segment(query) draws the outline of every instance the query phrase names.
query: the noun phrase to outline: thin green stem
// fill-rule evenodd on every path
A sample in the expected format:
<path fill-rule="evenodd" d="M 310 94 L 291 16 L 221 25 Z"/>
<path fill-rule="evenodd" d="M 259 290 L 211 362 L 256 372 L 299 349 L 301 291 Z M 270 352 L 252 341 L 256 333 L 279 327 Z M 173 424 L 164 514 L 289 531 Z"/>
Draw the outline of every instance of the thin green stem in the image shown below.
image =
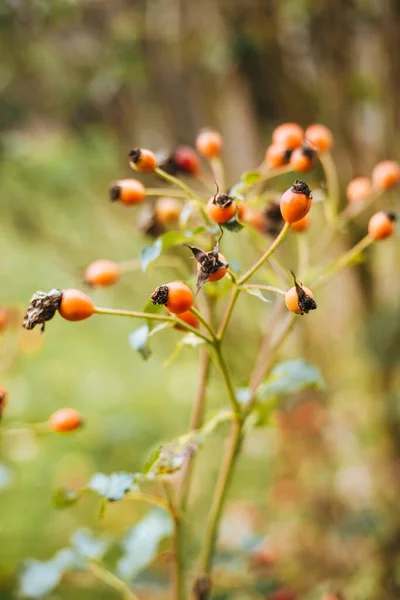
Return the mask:
<path fill-rule="evenodd" d="M 239 452 L 242 439 L 242 421 L 234 420 L 231 435 L 226 453 L 220 471 L 215 489 L 213 498 L 209 513 L 204 542 L 200 558 L 199 567 L 199 577 L 209 579 L 212 564 L 212 560 L 220 521 L 224 505 L 236 462 Z"/>
<path fill-rule="evenodd" d="M 138 318 L 150 320 L 157 320 L 167 322 L 174 324 L 178 323 L 180 327 L 185 329 L 191 332 L 208 343 L 212 343 L 211 339 L 183 321 L 174 316 L 163 315 L 117 309 L 95 307 L 94 311 L 96 314 L 127 317 L 134 318 Z"/>
<path fill-rule="evenodd" d="M 210 372 L 211 360 L 210 354 L 206 348 L 201 348 L 199 359 L 199 378 L 197 396 L 194 404 L 191 418 L 190 429 L 192 431 L 199 429 L 203 424 L 205 404 L 207 385 Z M 194 465 L 195 453 L 188 456 L 188 458 L 182 470 L 180 493 L 180 510 L 185 511 L 187 505 L 192 474 Z"/>
<path fill-rule="evenodd" d="M 187 192 L 180 189 L 176 190 L 172 188 L 146 188 L 146 196 L 163 196 L 181 198 L 187 198 Z"/>
<path fill-rule="evenodd" d="M 250 269 L 239 279 L 238 284 L 243 285 L 246 281 L 252 277 L 255 273 L 275 251 L 285 238 L 290 228 L 289 222 L 285 224 L 279 234 L 274 240 L 268 249 Z"/>
<path fill-rule="evenodd" d="M 228 394 L 229 399 L 235 416 L 236 420 L 241 421 L 241 409 L 236 397 L 232 382 L 230 377 L 229 372 L 224 355 L 222 349 L 220 341 L 218 341 L 214 346 L 217 363 L 220 368 L 224 381 Z"/>
<path fill-rule="evenodd" d="M 159 168 L 155 168 L 155 173 L 160 177 L 166 181 L 179 188 L 186 193 L 186 197 L 188 197 L 197 200 L 201 199 L 190 187 L 178 178 L 171 175 Z"/>
<path fill-rule="evenodd" d="M 89 571 L 99 579 L 121 593 L 122 598 L 126 600 L 138 600 L 138 598 L 130 589 L 127 584 L 111 572 L 107 570 L 104 566 L 97 562 L 92 559 L 89 563 Z"/>
<path fill-rule="evenodd" d="M 130 491 L 125 494 L 124 499 L 142 502 L 155 506 L 164 510 L 170 512 L 170 507 L 166 501 L 162 497 L 141 493 L 143 492 L 136 492 Z"/>
<path fill-rule="evenodd" d="M 220 326 L 218 330 L 217 337 L 219 340 L 223 340 L 230 319 L 240 291 L 239 287 L 236 285 L 234 285 L 228 305 L 224 316 L 221 322 Z"/>
<path fill-rule="evenodd" d="M 339 271 L 343 269 L 349 265 L 355 258 L 359 254 L 369 246 L 375 241 L 368 235 L 364 236 L 357 244 L 331 264 L 316 280 L 313 284 L 312 284 L 314 288 L 318 287 L 325 283 L 335 275 Z"/>
<path fill-rule="evenodd" d="M 214 178 L 217 183 L 220 190 L 225 190 L 225 175 L 223 163 L 219 157 L 215 157 L 210 159 L 210 164 L 213 174 Z"/>
<path fill-rule="evenodd" d="M 323 168 L 327 187 L 327 197 L 324 203 L 325 214 L 328 222 L 332 225 L 336 221 L 338 213 L 340 197 L 339 182 L 336 166 L 332 156 L 330 152 L 327 152 L 320 155 L 320 161 Z"/>
<path fill-rule="evenodd" d="M 286 339 L 291 330 L 294 325 L 297 316 L 291 313 L 286 316 L 286 317 L 275 339 L 271 343 L 271 339 L 265 338 L 265 344 L 263 344 L 259 354 L 260 358 L 257 363 L 257 367 L 251 377 L 251 386 L 250 397 L 245 406 L 244 413 L 246 417 L 250 414 L 256 400 L 256 392 L 258 387 L 270 370 L 274 363 L 275 358 L 278 351 Z"/>
<path fill-rule="evenodd" d="M 267 250 L 253 266 L 239 279 L 238 284 L 243 285 L 247 280 L 251 278 L 254 273 L 258 270 L 273 253 L 282 242 L 285 238 L 290 228 L 289 222 L 288 224 L 287 221 L 279 234 L 272 243 Z"/>
<path fill-rule="evenodd" d="M 211 337 L 215 342 L 216 338 L 216 335 L 212 327 L 208 321 L 201 314 L 198 310 L 193 307 L 190 310 L 191 313 L 196 316 L 196 317 L 203 325 L 208 331 L 210 333 Z"/>
<path fill-rule="evenodd" d="M 242 285 L 242 289 L 258 289 L 268 291 L 284 296 L 287 295 L 285 291 L 279 288 L 272 286 L 265 285 L 259 284 L 247 284 L 243 286 Z"/>
<path fill-rule="evenodd" d="M 178 515 L 170 486 L 165 480 L 163 483 L 163 487 L 166 498 L 166 500 L 173 518 L 174 528 L 173 536 L 172 536 L 174 560 L 173 561 L 173 596 L 174 600 L 185 600 L 186 594 L 184 576 L 184 562 L 182 538 L 182 524 L 181 519 Z"/>

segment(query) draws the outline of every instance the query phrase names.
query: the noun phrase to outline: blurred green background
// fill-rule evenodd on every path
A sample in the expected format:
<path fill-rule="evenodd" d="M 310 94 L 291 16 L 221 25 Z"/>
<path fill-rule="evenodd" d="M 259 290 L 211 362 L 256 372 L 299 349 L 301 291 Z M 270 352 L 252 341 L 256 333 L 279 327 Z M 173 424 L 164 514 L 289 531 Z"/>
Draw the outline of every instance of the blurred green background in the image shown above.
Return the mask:
<path fill-rule="evenodd" d="M 368 175 L 377 160 L 400 157 L 400 6 L 396 0 L 203 0 L 199 3 L 188 0 L 0 0 L 0 201 L 0 305 L 22 310 L 35 290 L 81 286 L 81 270 L 95 258 L 134 259 L 149 242 L 135 227 L 136 210 L 108 203 L 109 182 L 130 175 L 126 154 L 133 145 L 167 150 L 194 140 L 197 130 L 206 125 L 220 129 L 225 141 L 224 158 L 230 182 L 262 160 L 274 126 L 283 121 L 324 122 L 335 134 L 334 154 L 343 188 L 354 175 Z M 250 435 L 231 490 L 226 528 L 237 535 L 226 542 L 233 554 L 241 547 L 241 533 L 269 535 L 279 550 L 273 573 L 260 573 L 260 578 L 275 577 L 302 598 L 319 598 L 324 589 L 342 589 L 346 599 L 400 598 L 400 520 L 398 508 L 400 463 L 399 380 L 400 336 L 398 240 L 392 239 L 368 252 L 368 261 L 330 284 L 319 300 L 319 312 L 301 323 L 282 352 L 282 358 L 302 356 L 318 364 L 327 382 L 327 392 L 316 400 L 314 392 L 295 400 L 301 411 L 287 410 L 285 435 L 261 428 Z M 4 472 L 0 500 L 0 599 L 15 598 L 16 574 L 22 561 L 31 557 L 46 559 L 66 544 L 75 528 L 88 526 L 101 533 L 120 536 L 143 515 L 143 507 L 128 502 L 110 507 L 102 522 L 98 522 L 95 500 L 88 498 L 69 511 L 57 512 L 50 505 L 52 491 L 59 486 L 79 488 L 96 472 L 139 471 L 154 446 L 186 431 L 196 387 L 197 351 L 187 348 L 171 366 L 163 367 L 181 333 L 164 332 L 154 344 L 154 357 L 146 363 L 129 347 L 128 335 L 135 325 L 127 320 L 98 317 L 74 325 L 55 317 L 44 336 L 15 327 L 1 338 L 1 381 L 11 394 L 0 437 L 0 456 Z M 237 385 L 244 385 L 267 321 L 268 306 L 250 298 L 242 300 L 228 336 L 228 357 Z M 187 277 L 189 271 L 154 266 L 145 274 L 138 271 L 128 275 L 114 288 L 89 292 L 98 305 L 141 310 L 155 286 L 173 277 Z M 222 434 L 211 439 L 199 460 L 190 513 L 194 533 L 202 531 L 222 447 Z M 73 406 L 83 413 L 87 427 L 73 436 L 34 437 L 28 430 L 6 431 L 15 422 L 40 422 L 63 406 Z M 65 582 L 51 598 L 117 598 L 113 591 L 91 579 L 78 586 Z M 228 235 L 223 250 L 230 261 L 248 264 L 255 250 Z M 217 598 L 258 599 L 265 593 L 238 584 Z M 210 410 L 224 405 L 225 395 L 213 370 L 209 396 Z M 361 218 L 342 244 L 328 251 L 334 253 L 362 236 L 367 221 Z M 317 211 L 308 239 L 312 244 L 321 240 L 323 224 Z M 398 207 L 397 191 L 385 198 L 383 206 Z M 148 593 L 142 598 L 166 598 L 163 591 Z M 318 170 L 310 179 L 320 183 Z"/>

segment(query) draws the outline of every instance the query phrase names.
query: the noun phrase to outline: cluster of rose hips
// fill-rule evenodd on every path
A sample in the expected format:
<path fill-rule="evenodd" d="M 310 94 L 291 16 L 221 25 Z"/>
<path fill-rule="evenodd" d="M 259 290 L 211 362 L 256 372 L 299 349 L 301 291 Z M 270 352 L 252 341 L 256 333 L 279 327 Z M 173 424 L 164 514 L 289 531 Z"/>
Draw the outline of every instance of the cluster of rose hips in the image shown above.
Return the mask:
<path fill-rule="evenodd" d="M 229 190 L 218 191 L 208 199 L 202 208 L 203 216 L 210 223 L 221 227 L 236 221 L 249 225 L 260 232 L 278 235 L 285 223 L 292 231 L 303 232 L 309 227 L 308 215 L 312 204 L 312 192 L 305 182 L 296 180 L 294 184 L 282 194 L 278 203 L 269 203 L 263 211 L 248 206 L 243 197 L 239 198 Z M 329 151 L 333 144 L 333 136 L 329 129 L 319 124 L 310 125 L 305 131 L 296 123 L 286 123 L 276 128 L 272 135 L 272 143 L 267 150 L 264 162 L 259 169 L 260 173 L 276 170 L 280 173 L 291 171 L 302 172 L 312 169 L 318 157 Z M 204 183 L 205 172 L 200 157 L 209 161 L 218 161 L 222 150 L 223 140 L 217 131 L 204 130 L 196 138 L 196 151 L 188 146 L 181 146 L 169 156 L 159 157 L 149 149 L 135 148 L 129 154 L 129 163 L 134 172 L 155 174 L 174 184 L 177 174 L 195 178 Z M 28 330 L 51 319 L 57 311 L 65 320 L 80 321 L 93 315 L 97 310 L 92 300 L 80 290 L 68 289 L 63 291 L 53 290 L 47 294 L 38 291 L 32 298 L 23 324 Z M 151 295 L 153 304 L 161 304 L 183 324 L 176 322 L 175 327 L 184 331 L 200 329 L 200 322 L 193 309 L 195 294 L 184 282 L 174 281 L 158 286 Z M 347 186 L 347 196 L 350 206 L 362 205 L 384 190 L 389 189 L 400 182 L 400 164 L 385 160 L 374 167 L 371 180 L 365 177 L 357 177 Z M 189 246 L 197 262 L 197 292 L 204 283 L 217 281 L 229 274 L 229 266 L 224 256 L 219 253 L 219 240 L 209 252 Z M 146 188 L 138 179 L 128 178 L 115 182 L 110 189 L 110 200 L 129 206 L 135 206 L 143 203 L 148 193 Z M 117 283 L 123 271 L 118 263 L 108 260 L 96 260 L 87 267 L 83 279 L 90 286 L 107 286 Z M 190 199 L 190 187 L 188 195 L 182 194 L 181 198 L 165 196 L 159 196 L 153 207 L 154 217 L 159 225 L 167 227 L 178 223 L 185 201 Z M 287 309 L 296 314 L 303 315 L 316 308 L 312 291 L 298 283 L 294 277 L 294 286 L 285 293 L 285 302 Z M 392 213 L 378 212 L 369 220 L 368 233 L 372 240 L 382 239 L 390 235 L 394 228 L 394 217 Z M 71 413 L 66 420 L 66 430 L 71 430 L 80 425 L 81 421 Z"/>

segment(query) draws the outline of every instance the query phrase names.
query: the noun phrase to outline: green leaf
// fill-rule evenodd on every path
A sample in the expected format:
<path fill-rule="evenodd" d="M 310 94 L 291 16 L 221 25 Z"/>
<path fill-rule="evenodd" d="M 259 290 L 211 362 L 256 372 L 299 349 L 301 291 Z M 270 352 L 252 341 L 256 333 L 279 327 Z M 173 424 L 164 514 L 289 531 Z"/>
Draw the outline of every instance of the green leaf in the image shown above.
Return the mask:
<path fill-rule="evenodd" d="M 123 472 L 119 472 L 108 475 L 102 473 L 98 473 L 94 475 L 88 484 L 88 488 L 96 492 L 111 502 L 121 500 L 127 492 L 133 489 L 133 483 L 136 475 Z"/>
<path fill-rule="evenodd" d="M 145 473 L 151 473 L 155 476 L 170 474 L 180 470 L 187 458 L 193 455 L 204 442 L 206 438 L 214 432 L 218 425 L 231 419 L 232 415 L 231 411 L 222 410 L 216 413 L 202 428 L 183 435 L 161 446 L 154 451 L 143 469 Z"/>
<path fill-rule="evenodd" d="M 157 259 L 163 251 L 173 246 L 179 245 L 187 242 L 193 238 L 193 232 L 183 232 L 169 231 L 161 236 L 150 246 L 143 249 L 141 253 L 141 261 L 142 271 L 145 272 L 150 263 Z"/>
<path fill-rule="evenodd" d="M 149 326 L 150 325 L 146 324 L 134 330 L 129 336 L 129 342 L 132 348 L 138 351 L 144 360 L 148 360 L 151 355 L 151 351 L 149 346 L 148 341 L 150 330 Z"/>
<path fill-rule="evenodd" d="M 152 473 L 157 476 L 175 473 L 181 469 L 186 459 L 194 454 L 203 441 L 201 433 L 195 432 L 182 436 L 171 442 L 164 445 L 152 455 L 153 461 L 146 464 L 147 472 Z"/>
<path fill-rule="evenodd" d="M 305 388 L 310 387 L 320 389 L 324 389 L 324 381 L 318 368 L 305 360 L 299 359 L 289 360 L 277 364 L 273 369 L 266 381 L 261 384 L 257 392 L 257 396 L 263 400 L 277 396 L 288 395 L 296 393 Z"/>
<path fill-rule="evenodd" d="M 27 598 L 41 598 L 51 593 L 60 582 L 62 577 L 65 572 L 74 568 L 77 566 L 77 560 L 73 551 L 69 549 L 63 549 L 56 554 L 51 560 L 47 561 L 27 560 L 23 566 L 19 578 L 19 596 Z"/>
<path fill-rule="evenodd" d="M 142 271 L 145 272 L 149 264 L 155 260 L 161 255 L 162 249 L 162 239 L 157 239 L 152 246 L 146 247 L 142 250 L 140 255 L 141 265 Z"/>
<path fill-rule="evenodd" d="M 107 540 L 95 538 L 90 531 L 85 529 L 75 531 L 71 537 L 71 543 L 74 549 L 78 552 L 80 556 L 91 559 L 101 559 L 111 543 Z"/>
<path fill-rule="evenodd" d="M 68 508 L 74 505 L 79 499 L 82 493 L 83 492 L 76 492 L 70 491 L 62 488 L 58 488 L 54 493 L 52 499 L 52 506 L 57 509 L 61 509 Z"/>
<path fill-rule="evenodd" d="M 245 290 L 248 294 L 256 297 L 266 303 L 271 303 L 271 300 L 270 300 L 264 296 L 263 291 L 257 288 L 245 288 Z"/>
<path fill-rule="evenodd" d="M 122 545 L 124 554 L 117 564 L 117 569 L 120 576 L 126 580 L 131 580 L 146 567 L 155 557 L 161 540 L 171 534 L 173 529 L 172 521 L 169 515 L 163 511 L 155 509 L 149 512 L 138 524 L 133 527 L 124 540 Z"/>
<path fill-rule="evenodd" d="M 246 185 L 251 185 L 257 183 L 261 178 L 262 177 L 260 172 L 258 171 L 246 171 L 248 172 L 244 172 L 241 176 L 241 181 Z"/>
<path fill-rule="evenodd" d="M 231 232 L 238 232 L 242 230 L 244 226 L 237 220 L 236 216 L 234 216 L 231 220 L 224 223 L 221 223 L 221 226 L 225 229 Z"/>

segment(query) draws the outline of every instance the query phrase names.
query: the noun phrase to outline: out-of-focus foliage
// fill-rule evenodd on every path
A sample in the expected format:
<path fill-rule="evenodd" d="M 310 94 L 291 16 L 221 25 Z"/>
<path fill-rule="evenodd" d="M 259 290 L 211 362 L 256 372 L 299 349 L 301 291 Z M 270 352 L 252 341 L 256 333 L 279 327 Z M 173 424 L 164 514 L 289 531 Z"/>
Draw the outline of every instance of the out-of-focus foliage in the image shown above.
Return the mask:
<path fill-rule="evenodd" d="M 399 158 L 400 92 L 400 18 L 398 2 L 366 0 L 252 0 L 248 2 L 169 0 L 3 0 L 0 4 L 0 203 L 0 303 L 12 309 L 13 323 L 0 338 L 1 381 L 11 393 L 0 431 L 0 597 L 6 599 L 15 597 L 17 570 L 33 557 L 51 567 L 49 586 L 63 567 L 72 532 L 88 526 L 96 538 L 124 538 L 127 556 L 140 538 L 140 524 L 151 517 L 142 505 L 125 500 L 109 504 L 100 522 L 96 494 L 83 495 L 72 510 L 57 510 L 50 505 L 55 489 L 81 490 L 96 473 L 140 472 L 151 450 L 186 431 L 196 386 L 196 351 L 186 347 L 164 367 L 182 333 L 168 330 L 152 341 L 152 360 L 143 362 L 128 341 L 135 324 L 118 319 L 95 317 L 81 325 L 53 319 L 44 336 L 19 328 L 23 309 L 35 289 L 79 287 L 82 269 L 94 258 L 138 259 L 138 270 L 124 277 L 115 289 L 90 291 L 96 304 L 141 309 L 155 286 L 180 272 L 176 266 L 158 266 L 157 246 L 137 231 L 133 212 L 107 202 L 110 181 L 130 175 L 125 154 L 133 144 L 165 150 L 183 142 L 192 144 L 196 130 L 209 123 L 222 131 L 230 182 L 262 161 L 272 126 L 281 121 L 324 122 L 334 130 L 342 189 L 352 176 L 367 174 L 378 158 Z M 324 391 L 308 388 L 291 396 L 274 418 L 274 427 L 255 429 L 248 440 L 234 480 L 218 546 L 216 599 L 259 600 L 283 584 L 308 600 L 317 600 L 326 590 L 343 589 L 350 600 L 397 599 L 399 595 L 400 520 L 398 516 L 400 440 L 399 385 L 399 250 L 394 240 L 370 251 L 368 262 L 335 280 L 320 297 L 318 315 L 300 325 L 282 353 L 284 359 L 301 357 L 317 365 L 327 383 Z M 267 305 L 250 296 L 240 301 L 241 308 L 228 335 L 228 358 L 238 387 L 244 383 L 266 324 Z M 215 434 L 201 450 L 190 509 L 190 557 L 194 557 L 218 469 L 222 437 Z M 23 427 L 6 429 L 16 422 L 41 422 L 62 406 L 73 406 L 83 413 L 87 426 L 74 436 L 43 436 Z M 113 592 L 86 573 L 77 572 L 64 579 L 53 598 L 110 598 Z M 149 577 L 145 571 L 138 580 L 143 599 L 164 598 L 169 566 L 160 560 Z M 230 263 L 248 264 L 258 254 L 253 247 L 240 256 L 232 234 L 226 232 Z M 213 372 L 208 400 L 210 413 L 223 405 L 224 399 L 218 376 Z M 150 558 L 169 528 L 159 521 L 147 548 Z M 26 563 L 22 582 L 33 592 L 28 576 L 45 567 L 40 562 Z M 310 234 L 313 240 L 323 236 L 317 209 Z M 170 250 L 180 265 L 192 266 L 183 250 Z M 362 217 L 348 238 L 366 228 Z M 395 191 L 384 207 L 399 205 Z M 127 563 L 129 573 L 139 572 L 138 565 Z M 105 558 L 116 565 L 113 549 Z"/>

